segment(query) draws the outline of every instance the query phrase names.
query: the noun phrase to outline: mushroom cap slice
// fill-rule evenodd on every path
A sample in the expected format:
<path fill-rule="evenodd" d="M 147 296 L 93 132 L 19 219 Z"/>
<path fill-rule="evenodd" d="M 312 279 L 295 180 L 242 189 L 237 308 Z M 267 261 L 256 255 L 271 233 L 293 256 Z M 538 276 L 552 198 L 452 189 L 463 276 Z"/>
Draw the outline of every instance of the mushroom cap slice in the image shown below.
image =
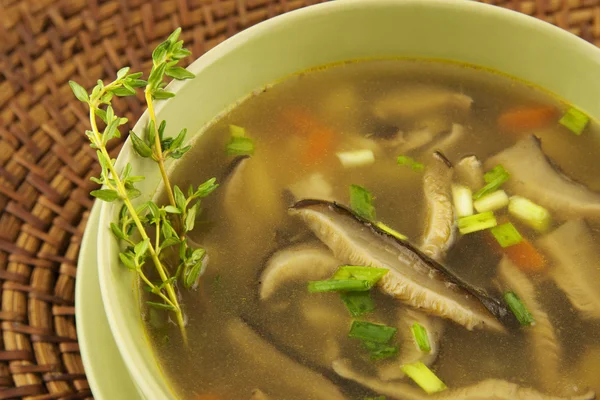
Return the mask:
<path fill-rule="evenodd" d="M 532 388 L 522 387 L 515 383 L 502 380 L 492 379 L 488 379 L 467 387 L 449 390 L 427 398 L 434 400 L 594 400 L 596 397 L 594 391 L 587 391 L 586 393 L 570 396 L 563 397 L 550 395 L 542 393 Z"/>
<path fill-rule="evenodd" d="M 419 84 L 413 84 L 387 93 L 380 98 L 373 102 L 372 108 L 374 116 L 387 123 L 394 124 L 408 120 L 413 120 L 427 115 L 444 113 L 443 112 L 449 110 L 455 110 L 465 112 L 469 110 L 473 102 L 472 98 L 462 93 L 456 92 L 444 87 Z"/>
<path fill-rule="evenodd" d="M 309 197 L 312 198 L 319 198 L 327 200 L 333 200 L 334 197 L 333 192 L 333 188 L 322 173 L 316 172 L 303 179 L 289 186 L 289 190 L 293 196 L 295 200 Z"/>
<path fill-rule="evenodd" d="M 290 213 L 300 216 L 314 233 L 332 250 L 335 257 L 342 261 L 352 265 L 360 265 L 384 268 L 390 271 L 378 283 L 379 288 L 385 293 L 396 298 L 406 304 L 432 314 L 453 320 L 469 329 L 478 328 L 489 328 L 502 331 L 504 327 L 499 321 L 507 325 L 517 326 L 515 318 L 502 301 L 491 296 L 481 289 L 472 286 L 457 276 L 450 270 L 424 254 L 409 243 L 393 236 L 380 229 L 369 221 L 358 216 L 348 209 L 338 204 L 319 200 L 304 200 L 291 207 Z"/>
<path fill-rule="evenodd" d="M 451 129 L 437 140 L 428 148 L 426 152 L 431 152 L 435 151 L 442 152 L 447 152 L 453 150 L 461 140 L 465 138 L 466 134 L 466 129 L 462 124 L 453 123 Z"/>
<path fill-rule="evenodd" d="M 421 149 L 425 146 L 429 145 L 436 137 L 438 133 L 427 127 L 409 131 L 405 133 L 400 133 L 395 141 L 395 150 L 397 153 L 404 154 Z"/>
<path fill-rule="evenodd" d="M 249 251 L 258 254 L 271 246 L 273 233 L 271 227 L 280 225 L 284 218 L 284 212 L 283 199 L 273 176 L 269 171 L 269 167 L 261 157 L 247 157 L 241 156 L 234 159 L 231 164 L 222 185 L 223 207 L 225 217 L 230 221 L 235 221 L 231 229 L 231 240 L 244 242 Z M 253 223 L 256 220 L 261 220 L 260 224 Z"/>
<path fill-rule="evenodd" d="M 345 398 L 340 391 L 337 386 L 320 374 L 297 362 L 279 351 L 239 318 L 227 321 L 224 332 L 230 340 L 234 348 L 241 357 L 249 358 L 253 364 L 253 369 L 270 370 L 276 370 L 280 385 L 288 388 L 296 393 L 301 394 L 307 399 L 332 400 L 341 400 Z"/>
<path fill-rule="evenodd" d="M 472 155 L 461 158 L 459 162 L 455 166 L 455 172 L 459 182 L 471 188 L 471 190 L 476 191 L 485 185 L 485 182 L 483 176 L 483 169 L 481 161 L 476 156 Z"/>
<path fill-rule="evenodd" d="M 435 400 L 593 400 L 597 397 L 593 391 L 588 391 L 582 394 L 570 396 L 555 396 L 542 393 L 532 388 L 519 386 L 518 384 L 502 380 L 492 379 L 488 379 L 467 387 L 449 390 L 428 398 Z"/>
<path fill-rule="evenodd" d="M 260 276 L 259 291 L 259 296 L 261 300 L 265 300 L 272 296 L 278 289 L 286 283 L 292 281 L 298 281 L 319 280 L 326 279 L 332 276 L 337 268 L 341 263 L 332 255 L 331 251 L 320 243 L 314 242 L 304 243 L 294 245 L 276 252 L 267 262 L 266 267 Z"/>
<path fill-rule="evenodd" d="M 364 376 L 353 369 L 349 361 L 345 359 L 335 360 L 332 366 L 335 372 L 343 378 L 354 381 L 376 392 L 397 400 L 593 400 L 597 397 L 592 390 L 582 394 L 564 397 L 543 394 L 532 388 L 522 387 L 515 383 L 496 379 L 488 379 L 467 387 L 446 390 L 429 396 L 412 384 L 401 382 L 385 382 L 373 377 Z"/>
<path fill-rule="evenodd" d="M 559 388 L 562 378 L 560 363 L 562 352 L 557 336 L 548 316 L 539 303 L 533 283 L 510 261 L 505 257 L 501 261 L 498 267 L 498 276 L 504 289 L 514 291 L 534 318 L 535 324 L 527 328 L 526 332 L 529 338 L 537 367 L 537 374 L 540 386 L 550 392 L 564 392 L 564 388 Z"/>
<path fill-rule="evenodd" d="M 351 363 L 348 359 L 339 359 L 332 362 L 332 367 L 335 373 L 345 379 L 353 381 L 379 394 L 389 396 L 394 399 L 409 400 L 419 400 L 429 398 L 422 390 L 407 382 L 387 381 L 383 381 L 375 377 L 365 376 L 354 369 Z M 396 368 L 400 369 L 400 364 L 397 364 Z"/>
<path fill-rule="evenodd" d="M 586 217 L 600 220 L 600 194 L 592 191 L 585 186 L 573 180 L 560 171 L 556 165 L 546 156 L 542 150 L 540 138 L 530 135 L 508 148 L 488 159 L 485 164 L 486 168 L 490 169 L 500 164 L 509 172 L 511 176 L 504 186 L 514 194 L 521 195 L 550 210 L 556 215 L 564 219 Z"/>
<path fill-rule="evenodd" d="M 440 348 L 440 342 L 444 329 L 444 321 L 440 319 L 409 308 L 400 308 L 398 311 L 398 333 L 400 340 L 399 359 L 380 364 L 377 369 L 379 378 L 384 381 L 399 379 L 403 378 L 404 374 L 399 367 L 399 365 L 417 362 L 419 361 L 428 366 L 432 365 L 437 358 Z M 424 352 L 419 348 L 411 329 L 415 322 L 425 328 L 431 349 L 429 352 Z"/>
<path fill-rule="evenodd" d="M 453 205 L 451 198 L 451 187 L 453 172 L 452 164 L 439 152 L 435 152 L 432 157 L 432 161 L 427 167 L 423 179 L 423 187 L 427 209 L 427 227 L 425 231 L 420 249 L 423 253 L 437 261 L 442 261 L 445 257 L 447 252 L 454 243 L 456 236 L 456 228 Z"/>
<path fill-rule="evenodd" d="M 600 252 L 584 220 L 572 220 L 565 223 L 555 230 L 547 234 L 536 242 L 550 257 L 555 263 L 550 273 L 556 284 L 567 296 L 572 305 L 580 312 L 582 319 L 600 319 L 600 292 L 597 287 L 600 280 L 600 271 L 598 267 L 600 263 Z"/>

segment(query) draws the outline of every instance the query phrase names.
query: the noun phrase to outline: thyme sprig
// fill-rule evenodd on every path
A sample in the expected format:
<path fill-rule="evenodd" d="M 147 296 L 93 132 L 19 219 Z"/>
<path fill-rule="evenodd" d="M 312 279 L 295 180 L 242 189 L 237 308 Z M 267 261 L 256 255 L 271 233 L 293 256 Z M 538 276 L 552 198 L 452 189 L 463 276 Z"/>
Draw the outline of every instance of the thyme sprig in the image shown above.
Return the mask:
<path fill-rule="evenodd" d="M 163 134 L 166 124 L 165 120 L 158 125 L 155 114 L 153 101 L 174 97 L 175 94 L 164 89 L 165 84 L 164 79 L 166 75 L 178 80 L 185 80 L 194 78 L 194 74 L 177 65 L 181 59 L 188 56 L 192 53 L 183 47 L 183 40 L 178 40 L 182 28 L 178 28 L 163 42 L 156 47 L 152 54 L 153 65 L 144 92 L 149 114 L 150 122 L 148 129 L 147 145 L 152 150 L 150 155 L 158 164 L 168 197 L 171 205 L 176 206 L 174 195 L 165 167 L 165 160 L 170 157 L 175 159 L 181 158 L 192 146 L 181 147 L 186 135 L 186 129 L 182 130 L 174 139 L 164 139 Z M 143 154 L 149 154 L 145 150 Z"/>
<path fill-rule="evenodd" d="M 73 81 L 69 83 L 77 99 L 88 105 L 91 129 L 85 132 L 92 148 L 96 149 L 101 170 L 100 177 L 90 178 L 103 187 L 90 193 L 95 197 L 106 202 L 119 201 L 123 202 L 117 222 L 110 223 L 110 229 L 125 247 L 119 254 L 120 261 L 126 267 L 136 272 L 144 284 L 144 289 L 156 296 L 158 301 L 147 301 L 146 305 L 171 312 L 181 332 L 183 340 L 187 343 L 183 311 L 177 295 L 177 283 L 179 279 L 185 288 L 192 288 L 202 273 L 205 263 L 206 250 L 200 248 L 192 249 L 186 235 L 194 229 L 195 221 L 200 212 L 201 199 L 213 192 L 218 186 L 214 178 L 203 183 L 196 188 L 190 187 L 185 195 L 179 187 L 171 185 L 166 171 L 165 162 L 168 158 L 179 159 L 189 150 L 190 146 L 184 146 L 186 129 L 181 130 L 174 138 L 165 136 L 166 121 L 157 122 L 154 110 L 154 101 L 174 97 L 175 93 L 165 90 L 167 76 L 179 80 L 192 79 L 194 75 L 176 64 L 183 58 L 191 54 L 178 39 L 182 30 L 178 28 L 152 52 L 153 66 L 147 81 L 140 79 L 143 73 L 130 73 L 130 67 L 120 69 L 115 80 L 105 85 L 100 79 L 90 94 L 80 85 Z M 132 200 L 142 195 L 134 185 L 145 177 L 133 175 L 130 162 L 119 173 L 107 150 L 107 142 L 120 136 L 119 127 L 127 123 L 127 119 L 116 115 L 111 103 L 114 96 L 122 97 L 135 95 L 138 88 L 143 88 L 150 118 L 143 139 L 130 130 L 131 145 L 139 156 L 153 159 L 158 165 L 170 205 L 160 206 L 151 200 L 134 207 Z M 160 281 L 154 282 L 149 278 L 145 267 L 149 258 L 153 264 Z M 99 130 L 98 119 L 104 123 L 104 129 Z M 178 251 L 169 251 L 173 246 L 178 246 Z M 151 228 L 153 233 L 153 240 L 149 234 Z"/>

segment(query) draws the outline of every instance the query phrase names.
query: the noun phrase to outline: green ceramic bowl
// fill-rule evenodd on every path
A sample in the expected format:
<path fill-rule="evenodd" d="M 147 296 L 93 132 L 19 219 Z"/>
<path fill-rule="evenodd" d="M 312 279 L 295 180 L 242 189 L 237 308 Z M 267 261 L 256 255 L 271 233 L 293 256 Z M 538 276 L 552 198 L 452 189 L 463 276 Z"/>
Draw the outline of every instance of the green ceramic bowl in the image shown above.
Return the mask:
<path fill-rule="evenodd" d="M 229 107 L 256 89 L 293 73 L 317 66 L 351 59 L 389 57 L 417 57 L 452 60 L 486 67 L 509 74 L 547 89 L 575 104 L 594 117 L 600 117 L 600 51 L 593 46 L 564 31 L 529 17 L 502 9 L 473 2 L 453 0 L 340 0 L 286 14 L 246 30 L 213 49 L 189 67 L 197 77 L 190 81 L 172 83 L 170 88 L 178 96 L 157 106 L 158 118 L 168 120 L 171 133 L 187 127 L 189 132 L 196 132 Z M 163 400 L 175 397 L 160 369 L 144 333 L 134 275 L 118 264 L 117 243 L 109 232 L 108 225 L 119 207 L 106 203 L 102 205 L 97 245 L 100 286 L 109 324 L 118 347 L 134 381 L 146 398 Z M 119 167 L 130 161 L 134 170 L 148 176 L 141 187 L 147 200 L 157 191 L 159 176 L 154 165 L 133 155 L 131 147 L 127 142 L 118 159 Z M 145 114 L 134 129 L 139 135 L 148 120 Z"/>

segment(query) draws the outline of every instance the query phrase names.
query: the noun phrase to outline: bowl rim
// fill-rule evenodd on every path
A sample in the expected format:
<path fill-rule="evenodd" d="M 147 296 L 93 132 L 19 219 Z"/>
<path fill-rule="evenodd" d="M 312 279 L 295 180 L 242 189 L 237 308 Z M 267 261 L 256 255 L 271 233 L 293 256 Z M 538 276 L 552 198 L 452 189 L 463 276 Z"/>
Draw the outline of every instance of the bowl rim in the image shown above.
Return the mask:
<path fill-rule="evenodd" d="M 417 6 L 436 10 L 452 8 L 458 8 L 475 15 L 502 18 L 513 24 L 529 25 L 563 41 L 568 41 L 571 46 L 577 47 L 582 51 L 600 61 L 600 49 L 575 35 L 551 24 L 521 13 L 488 4 L 471 1 L 451 2 L 444 0 L 340 0 L 315 5 L 295 10 L 263 21 L 236 34 L 211 49 L 188 66 L 188 70 L 197 75 L 223 56 L 234 51 L 254 37 L 268 34 L 273 27 L 295 21 L 307 20 L 317 15 L 342 11 L 347 9 L 367 7 L 406 7 Z M 165 393 L 153 377 L 145 364 L 132 355 L 132 349 L 136 347 L 135 338 L 128 334 L 126 327 L 120 325 L 113 316 L 119 312 L 107 298 L 110 294 L 110 289 L 106 285 L 109 281 L 106 276 L 108 270 L 107 263 L 105 252 L 99 251 L 98 256 L 98 263 L 101 293 L 110 328 L 120 353 L 135 383 L 142 391 L 147 398 L 165 399 L 169 396 L 176 396 L 173 390 L 169 393 Z M 129 137 L 118 154 L 117 167 L 121 167 L 133 156 Z M 185 81 L 174 81 L 166 89 L 177 94 L 189 82 Z M 148 113 L 146 110 L 132 129 L 139 134 L 142 130 L 148 118 Z M 101 224 L 106 221 L 110 215 L 108 203 L 102 203 L 99 220 Z M 101 248 L 109 234 L 107 229 L 99 229 L 97 247 Z M 159 115 L 167 102 L 161 102 L 155 106 L 155 113 Z"/>

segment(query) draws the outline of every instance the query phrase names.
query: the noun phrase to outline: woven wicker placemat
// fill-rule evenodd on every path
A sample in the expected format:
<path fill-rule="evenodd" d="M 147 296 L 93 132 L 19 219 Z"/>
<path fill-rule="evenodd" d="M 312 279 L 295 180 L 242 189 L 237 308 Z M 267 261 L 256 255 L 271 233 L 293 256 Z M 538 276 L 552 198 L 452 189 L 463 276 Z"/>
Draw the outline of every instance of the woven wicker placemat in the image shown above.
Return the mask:
<path fill-rule="evenodd" d="M 0 0 L 0 278 L 2 289 L 0 317 L 2 334 L 0 345 L 0 398 L 73 399 L 92 397 L 80 359 L 74 320 L 74 287 L 79 246 L 92 201 L 88 195 L 93 186 L 88 177 L 98 175 L 91 150 L 82 133 L 89 125 L 82 105 L 73 98 L 67 83 L 68 79 L 74 79 L 90 88 L 96 79 L 112 77 L 121 66 L 130 65 L 135 70 L 149 71 L 151 50 L 178 25 L 184 28 L 183 37 L 196 57 L 242 29 L 281 13 L 318 2 L 323 0 Z M 483 0 L 530 14 L 566 29 L 596 44 L 600 43 L 600 0 Z M 142 98 L 117 99 L 118 114 L 128 117 L 132 126 L 142 111 Z"/>

